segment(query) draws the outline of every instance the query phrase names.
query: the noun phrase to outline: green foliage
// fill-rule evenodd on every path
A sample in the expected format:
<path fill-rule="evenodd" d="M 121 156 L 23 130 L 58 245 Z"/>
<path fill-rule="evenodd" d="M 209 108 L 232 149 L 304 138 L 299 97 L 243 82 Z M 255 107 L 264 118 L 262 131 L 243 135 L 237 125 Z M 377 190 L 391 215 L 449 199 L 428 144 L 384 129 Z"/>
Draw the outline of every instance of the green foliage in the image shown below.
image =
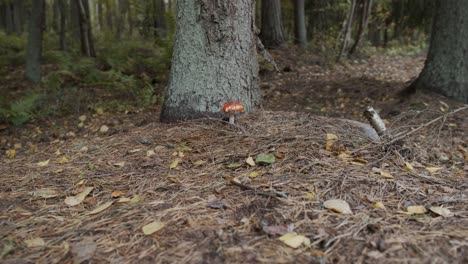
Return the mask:
<path fill-rule="evenodd" d="M 0 67 L 9 66 L 16 66 L 24 64 L 25 59 L 24 59 L 27 42 L 26 37 L 22 36 L 10 35 L 5 34 L 5 33 L 0 31 Z"/>
<path fill-rule="evenodd" d="M 0 120 L 7 120 L 14 125 L 20 125 L 25 123 L 36 117 L 38 113 L 40 105 L 44 98 L 40 92 L 34 91 L 29 91 L 28 94 L 10 103 L 4 101 L 0 101 Z"/>

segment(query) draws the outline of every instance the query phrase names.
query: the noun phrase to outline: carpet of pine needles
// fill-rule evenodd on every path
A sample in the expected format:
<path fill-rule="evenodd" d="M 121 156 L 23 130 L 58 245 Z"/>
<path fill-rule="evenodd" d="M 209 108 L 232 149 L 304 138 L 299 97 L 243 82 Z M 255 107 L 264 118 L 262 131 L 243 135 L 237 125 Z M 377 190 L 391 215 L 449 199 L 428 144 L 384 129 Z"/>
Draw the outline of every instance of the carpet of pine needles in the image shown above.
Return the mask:
<path fill-rule="evenodd" d="M 404 135 L 416 131 L 391 144 L 385 139 L 381 142 L 372 142 L 358 129 L 338 119 L 317 116 L 317 112 L 356 119 L 364 104 L 371 99 L 384 105 L 390 101 L 373 96 L 357 96 L 352 86 L 348 93 L 346 83 L 369 82 L 355 75 L 356 69 L 336 75 L 333 79 L 312 85 L 319 70 L 310 65 L 303 71 L 282 72 L 282 78 L 273 77 L 263 89 L 268 109 L 241 116 L 234 127 L 221 120 L 208 119 L 168 125 L 155 122 L 156 112 L 115 115 L 89 115 L 83 126 L 73 132 L 54 132 L 52 126 L 35 124 L 22 131 L 22 138 L 34 142 L 13 146 L 15 134 L 2 138 L 3 150 L 16 150 L 0 157 L 0 262 L 7 263 L 386 263 L 468 263 L 468 207 L 467 152 L 468 110 L 448 114 L 463 105 L 437 96 L 418 95 L 415 100 L 392 107 L 399 111 L 384 115 L 392 135 Z M 429 212 L 411 215 L 404 212 L 412 205 L 441 206 L 450 210 L 453 216 L 445 217 Z M 308 238 L 311 244 L 292 248 L 278 239 L 283 233 L 291 230 Z M 324 202 L 330 199 L 343 199 L 350 205 L 353 215 L 340 214 L 324 208 Z M 279 111 L 294 107 L 290 104 L 306 97 L 312 99 L 312 105 L 325 103 L 317 109 L 298 108 L 301 112 Z M 256 158 L 259 153 L 274 154 L 275 163 L 251 166 L 245 162 L 248 157 Z M 70 206 L 65 203 L 66 198 L 80 193 L 87 187 L 93 187 L 91 193 L 78 205 Z M 155 221 L 165 224 L 159 231 L 146 236 L 141 228 Z M 308 85 L 325 88 L 320 98 L 311 96 Z M 334 134 L 339 138 L 327 147 L 327 134 Z M 343 99 L 337 103 L 326 97 L 336 93 Z M 276 93 L 286 97 L 275 102 L 268 98 Z M 95 208 L 112 201 L 111 206 L 96 213 Z M 79 123 L 77 118 L 67 122 L 70 130 Z M 383 87 L 371 82 L 367 88 L 376 91 Z M 101 124 L 109 124 L 110 130 L 100 133 Z M 439 167 L 439 171 L 430 173 L 426 167 Z M 297 82 L 300 73 L 308 77 L 302 82 Z M 381 65 L 381 72 L 386 72 L 391 66 Z M 359 73 L 378 68 L 366 66 Z M 386 209 L 373 208 L 380 201 Z M 361 102 L 353 101 L 352 96 L 365 99 Z M 380 175 L 379 170 L 389 173 L 391 177 Z M 46 198 L 38 191 L 44 191 L 52 197 Z M 440 120 L 429 125 L 424 125 L 441 116 Z M 409 163 L 415 168 L 409 171 L 405 163 Z M 398 87 L 402 88 L 404 80 L 399 79 Z M 329 74 L 325 72 L 320 78 L 329 78 Z M 380 74 L 371 73 L 368 77 L 374 78 Z M 396 66 L 401 60 L 388 63 Z M 389 74 L 397 79 L 398 72 Z"/>

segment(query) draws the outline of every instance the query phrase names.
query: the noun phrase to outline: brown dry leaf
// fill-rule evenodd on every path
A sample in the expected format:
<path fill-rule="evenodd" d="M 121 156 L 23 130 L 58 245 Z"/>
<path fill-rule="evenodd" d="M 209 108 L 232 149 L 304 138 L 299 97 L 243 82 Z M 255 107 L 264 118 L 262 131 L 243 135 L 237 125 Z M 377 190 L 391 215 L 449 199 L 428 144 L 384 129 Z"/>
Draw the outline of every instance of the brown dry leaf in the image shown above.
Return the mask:
<path fill-rule="evenodd" d="M 169 169 L 173 169 L 177 167 L 180 161 L 180 159 L 176 159 L 170 164 Z"/>
<path fill-rule="evenodd" d="M 113 198 L 117 198 L 123 195 L 124 194 L 126 193 L 122 191 L 114 191 L 111 193 L 111 197 Z"/>
<path fill-rule="evenodd" d="M 394 179 L 394 178 L 390 173 L 383 170 L 380 170 L 380 175 L 385 178 L 390 179 Z"/>
<path fill-rule="evenodd" d="M 6 156 L 11 159 L 15 158 L 16 156 L 16 151 L 15 149 L 11 149 L 6 151 Z"/>
<path fill-rule="evenodd" d="M 405 170 L 406 170 L 410 172 L 413 172 L 414 171 L 414 167 L 412 166 L 413 165 L 407 162 L 405 162 L 405 168 L 404 166 Z"/>
<path fill-rule="evenodd" d="M 70 162 L 68 158 L 65 156 L 61 157 L 61 158 L 57 160 L 57 163 L 60 164 L 68 163 Z"/>
<path fill-rule="evenodd" d="M 142 227 L 142 230 L 145 235 L 150 235 L 162 229 L 165 225 L 163 222 L 159 221 L 155 221 Z"/>
<path fill-rule="evenodd" d="M 249 157 L 246 159 L 246 163 L 251 166 L 255 166 L 256 165 L 254 159 L 251 157 Z"/>
<path fill-rule="evenodd" d="M 113 201 L 111 201 L 104 203 L 97 207 L 93 210 L 88 213 L 89 214 L 91 215 L 100 213 L 101 212 L 110 207 L 113 203 Z"/>
<path fill-rule="evenodd" d="M 408 206 L 407 209 L 407 211 L 405 211 L 409 214 L 425 214 L 427 211 L 425 207 L 420 205 L 416 205 L 418 206 Z"/>
<path fill-rule="evenodd" d="M 65 203 L 66 204 L 70 206 L 75 206 L 81 203 L 86 197 L 93 189 L 93 187 L 86 187 L 83 191 L 75 196 L 71 196 L 67 197 L 66 196 Z"/>
<path fill-rule="evenodd" d="M 432 173 L 435 173 L 443 169 L 442 167 L 427 167 L 425 168 L 428 172 Z"/>
<path fill-rule="evenodd" d="M 62 168 L 55 170 L 54 173 L 59 174 L 63 172 L 65 170 Z"/>
<path fill-rule="evenodd" d="M 324 202 L 324 207 L 332 211 L 343 214 L 351 214 L 353 213 L 349 205 L 346 201 L 339 199 L 332 199 Z"/>
<path fill-rule="evenodd" d="M 27 247 L 30 248 L 38 247 L 42 247 L 46 246 L 46 244 L 44 240 L 42 238 L 38 237 L 36 238 L 34 238 L 27 240 L 24 241 Z"/>
<path fill-rule="evenodd" d="M 363 164 L 367 164 L 368 162 L 368 161 L 362 158 L 358 157 L 356 158 L 355 159 L 354 157 L 353 162 L 355 162 Z"/>
<path fill-rule="evenodd" d="M 59 196 L 59 194 L 57 190 L 49 188 L 43 188 L 27 193 L 33 196 L 39 197 L 47 199 L 49 198 L 53 198 Z"/>
<path fill-rule="evenodd" d="M 453 215 L 453 213 L 448 209 L 443 207 L 433 206 L 429 208 L 430 211 L 440 216 L 442 216 L 446 218 L 448 217 L 452 217 Z"/>
<path fill-rule="evenodd" d="M 37 166 L 42 167 L 44 167 L 48 165 L 50 160 L 44 160 L 46 161 L 39 162 L 38 161 Z"/>
<path fill-rule="evenodd" d="M 281 241 L 287 245 L 293 248 L 297 248 L 303 244 L 305 242 L 306 238 L 305 236 L 299 235 L 295 232 L 290 232 L 278 238 Z"/>

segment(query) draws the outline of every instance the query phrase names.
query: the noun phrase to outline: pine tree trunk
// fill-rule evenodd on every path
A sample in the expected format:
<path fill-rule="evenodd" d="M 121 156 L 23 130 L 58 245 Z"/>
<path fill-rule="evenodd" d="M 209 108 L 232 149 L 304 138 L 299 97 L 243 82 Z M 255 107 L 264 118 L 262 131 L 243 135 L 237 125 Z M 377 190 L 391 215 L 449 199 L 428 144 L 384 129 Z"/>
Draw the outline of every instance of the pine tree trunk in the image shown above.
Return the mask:
<path fill-rule="evenodd" d="M 66 50 L 66 29 L 67 5 L 67 1 L 65 0 L 58 0 L 59 9 L 60 19 L 60 29 L 59 40 L 60 50 Z"/>
<path fill-rule="evenodd" d="M 90 16 L 89 4 L 88 0 L 75 0 L 78 8 L 79 8 L 79 22 L 80 36 L 81 50 L 83 55 L 91 57 L 96 57 L 94 46 L 94 42 L 92 32 Z"/>
<path fill-rule="evenodd" d="M 273 48 L 281 46 L 285 40 L 283 30 L 282 18 L 281 13 L 281 0 L 262 0 L 261 11 L 262 20 L 261 23 L 261 29 L 260 38 L 265 47 L 269 48 Z"/>
<path fill-rule="evenodd" d="M 35 83 L 40 82 L 41 78 L 41 60 L 43 40 L 43 35 L 45 20 L 45 0 L 33 0 L 32 3 L 32 10 L 36 10 L 31 13 L 28 38 L 28 44 L 26 54 L 26 61 L 25 78 Z"/>
<path fill-rule="evenodd" d="M 256 53 L 256 37 L 254 33 L 254 1 L 248 0 L 226 1 L 206 1 L 178 0 L 176 4 L 177 14 L 177 21 L 176 38 L 170 79 L 161 115 L 161 122 L 172 122 L 180 120 L 208 117 L 221 117 L 225 115 L 221 111 L 222 106 L 229 101 L 240 101 L 244 106 L 246 111 L 251 111 L 259 105 L 260 99 L 258 84 L 258 65 Z"/>
<path fill-rule="evenodd" d="M 436 5 L 436 13 L 433 26 L 429 50 L 424 68 L 418 78 L 409 89 L 414 90 L 418 89 L 431 91 L 468 103 L 468 15 L 468 1 L 464 0 L 437 0 Z"/>
<path fill-rule="evenodd" d="M 295 39 L 296 43 L 300 45 L 301 47 L 305 47 L 307 43 L 306 29 L 305 20 L 305 6 L 304 1 L 306 0 L 294 0 L 295 24 Z"/>

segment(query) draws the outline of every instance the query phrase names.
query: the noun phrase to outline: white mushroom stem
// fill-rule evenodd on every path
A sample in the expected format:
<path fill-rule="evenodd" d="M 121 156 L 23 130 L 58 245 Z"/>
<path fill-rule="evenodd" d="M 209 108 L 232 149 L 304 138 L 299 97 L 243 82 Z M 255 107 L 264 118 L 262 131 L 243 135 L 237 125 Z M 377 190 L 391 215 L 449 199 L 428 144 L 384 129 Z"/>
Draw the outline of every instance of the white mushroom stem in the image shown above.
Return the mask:
<path fill-rule="evenodd" d="M 235 113 L 229 113 L 229 123 L 231 124 L 235 124 Z"/>

